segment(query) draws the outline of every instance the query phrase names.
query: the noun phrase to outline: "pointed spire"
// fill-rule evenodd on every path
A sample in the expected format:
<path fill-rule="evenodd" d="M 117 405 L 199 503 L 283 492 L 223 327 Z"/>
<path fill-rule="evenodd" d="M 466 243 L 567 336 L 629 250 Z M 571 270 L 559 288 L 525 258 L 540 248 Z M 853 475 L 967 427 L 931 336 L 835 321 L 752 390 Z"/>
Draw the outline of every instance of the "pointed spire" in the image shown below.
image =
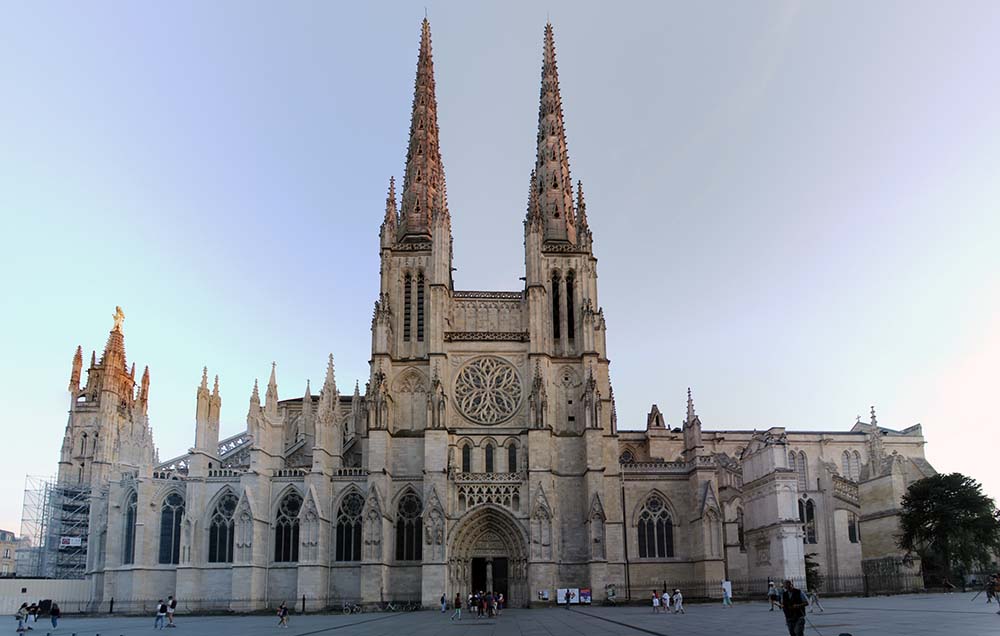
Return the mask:
<path fill-rule="evenodd" d="M 96 350 L 92 350 L 91 362 L 90 363 L 90 368 L 92 368 L 96 367 Z"/>
<path fill-rule="evenodd" d="M 870 409 L 870 423 L 872 427 L 877 427 L 878 425 L 875 409 L 876 408 L 872 405 Z"/>
<path fill-rule="evenodd" d="M 212 394 L 212 398 L 219 398 L 219 377 L 217 373 L 214 377 L 214 384 Z"/>
<path fill-rule="evenodd" d="M 133 362 L 130 369 L 129 376 L 134 379 L 135 377 L 135 363 L 133 360 Z"/>
<path fill-rule="evenodd" d="M 587 231 L 589 226 L 586 214 L 586 205 L 583 192 L 582 181 L 578 180 L 577 187 L 576 218 L 578 234 Z"/>
<path fill-rule="evenodd" d="M 265 395 L 265 411 L 271 415 L 276 416 L 278 412 L 278 395 L 276 379 L 276 363 L 272 361 L 272 368 L 268 384 Z"/>
<path fill-rule="evenodd" d="M 80 383 L 82 368 L 82 346 L 78 346 L 73 357 L 71 376 L 68 387 L 69 391 L 74 392 L 78 391 L 80 387 Z"/>
<path fill-rule="evenodd" d="M 432 219 L 437 215 L 448 215 L 443 196 L 444 180 L 439 144 L 439 135 L 431 43 L 430 25 L 425 17 L 422 27 L 412 108 L 411 122 L 404 180 L 400 221 L 400 236 L 410 236 L 418 239 L 430 237 Z"/>
<path fill-rule="evenodd" d="M 310 384 L 310 380 L 308 378 L 302 404 L 302 414 L 304 420 L 308 420 L 312 414 L 312 397 Z"/>
<path fill-rule="evenodd" d="M 535 180 L 537 203 L 545 221 L 545 240 L 576 242 L 576 230 L 573 209 L 573 198 L 555 52 L 554 35 L 551 23 L 547 23 L 545 28 L 536 155 Z"/>
<path fill-rule="evenodd" d="M 387 193 L 385 215 L 382 227 L 383 231 L 389 231 L 392 238 L 395 238 L 395 232 L 397 227 L 398 213 L 396 197 L 394 176 L 391 176 Z"/>
<path fill-rule="evenodd" d="M 140 392 L 140 399 L 143 404 L 144 411 L 148 402 L 150 383 L 150 377 L 148 365 L 144 367 L 144 371 L 141 379 Z"/>
<path fill-rule="evenodd" d="M 207 365 L 203 369 L 203 373 L 199 389 L 205 391 L 207 394 L 208 386 L 208 380 Z"/>
<path fill-rule="evenodd" d="M 356 382 L 353 395 L 358 398 L 360 397 L 359 385 L 359 381 L 357 379 Z"/>
<path fill-rule="evenodd" d="M 255 378 L 251 396 L 250 401 L 251 406 L 257 406 L 259 409 L 260 403 L 260 398 L 258 386 L 258 380 Z"/>
<path fill-rule="evenodd" d="M 685 423 L 689 424 L 693 422 L 696 416 L 691 390 L 689 386 L 687 393 L 687 413 Z"/>

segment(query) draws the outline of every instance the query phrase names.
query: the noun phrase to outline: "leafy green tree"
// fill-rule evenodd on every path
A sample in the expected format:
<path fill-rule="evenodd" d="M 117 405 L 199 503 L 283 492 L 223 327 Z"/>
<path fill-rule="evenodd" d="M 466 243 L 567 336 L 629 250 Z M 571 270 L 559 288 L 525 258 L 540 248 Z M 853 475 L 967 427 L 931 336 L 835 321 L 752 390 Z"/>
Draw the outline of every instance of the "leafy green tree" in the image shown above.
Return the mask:
<path fill-rule="evenodd" d="M 911 554 L 916 553 L 928 563 L 939 564 L 943 576 L 949 580 L 954 569 L 967 572 L 986 567 L 991 561 L 993 553 L 1000 549 L 1000 517 L 993 500 L 983 493 L 981 484 L 969 477 L 958 473 L 936 475 L 913 482 L 902 499 L 901 532 L 896 541 L 899 547 Z"/>

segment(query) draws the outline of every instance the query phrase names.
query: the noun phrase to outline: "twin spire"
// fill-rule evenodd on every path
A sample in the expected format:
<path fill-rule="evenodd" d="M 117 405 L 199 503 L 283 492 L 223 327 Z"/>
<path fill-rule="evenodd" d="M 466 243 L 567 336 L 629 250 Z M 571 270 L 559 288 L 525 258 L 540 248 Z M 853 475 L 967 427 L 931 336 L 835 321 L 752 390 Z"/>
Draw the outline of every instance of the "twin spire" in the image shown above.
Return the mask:
<path fill-rule="evenodd" d="M 571 179 L 556 60 L 553 27 L 548 22 L 545 26 L 535 169 L 531 175 L 527 219 L 529 228 L 542 229 L 544 241 L 566 242 L 589 247 L 590 235 L 583 198 L 582 184 L 577 184 L 576 201 L 574 206 L 574 187 Z M 430 27 L 425 17 L 422 27 L 416 74 L 409 140 L 400 209 L 396 209 L 395 182 L 390 180 L 383 230 L 393 230 L 398 238 L 405 241 L 427 240 L 431 235 L 434 222 L 438 219 L 449 221 L 444 173 L 440 152 Z"/>
<path fill-rule="evenodd" d="M 439 217 L 447 218 L 448 214 L 445 193 L 445 180 L 440 152 L 430 27 L 426 17 L 423 21 L 418 58 L 410 130 L 398 231 L 403 240 L 425 240 L 430 237 L 433 221 Z M 394 184 L 390 183 L 391 207 L 395 206 Z M 390 204 L 387 200 L 387 218 L 389 214 Z"/>

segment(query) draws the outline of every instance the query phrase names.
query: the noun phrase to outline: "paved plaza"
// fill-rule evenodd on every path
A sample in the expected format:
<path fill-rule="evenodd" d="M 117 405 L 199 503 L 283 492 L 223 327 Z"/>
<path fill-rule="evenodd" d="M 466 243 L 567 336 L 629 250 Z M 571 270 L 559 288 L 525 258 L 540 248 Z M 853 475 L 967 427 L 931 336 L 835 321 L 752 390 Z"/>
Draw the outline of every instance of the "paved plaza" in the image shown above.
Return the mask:
<path fill-rule="evenodd" d="M 224 635 L 255 636 L 278 633 L 289 636 L 342 635 L 379 636 L 570 636 L 579 634 L 609 636 L 673 636 L 690 635 L 783 636 L 786 632 L 780 611 L 769 612 L 766 603 L 742 603 L 725 610 L 720 605 L 691 604 L 684 615 L 654 615 L 648 607 L 587 607 L 508 610 L 496 619 L 467 618 L 453 622 L 438 611 L 291 616 L 290 629 L 278 630 L 275 616 L 177 616 L 178 627 L 171 636 L 213 636 Z M 997 604 L 987 605 L 983 596 L 972 602 L 973 593 L 959 594 L 931 594 L 870 598 L 843 598 L 824 600 L 825 612 L 810 614 L 806 633 L 812 636 L 867 635 L 894 636 L 898 635 L 987 634 L 1000 633 L 1000 617 Z M 48 629 L 48 621 L 37 623 L 33 634 L 59 636 L 126 636 L 153 632 L 153 617 L 66 617 L 58 630 Z"/>

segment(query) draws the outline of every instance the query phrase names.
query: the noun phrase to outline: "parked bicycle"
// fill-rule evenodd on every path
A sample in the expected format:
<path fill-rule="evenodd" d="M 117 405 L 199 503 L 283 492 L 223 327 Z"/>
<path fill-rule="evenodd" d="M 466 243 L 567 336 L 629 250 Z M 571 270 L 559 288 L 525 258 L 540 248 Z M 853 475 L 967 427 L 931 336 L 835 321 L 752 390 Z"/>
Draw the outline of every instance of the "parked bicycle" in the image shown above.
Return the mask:
<path fill-rule="evenodd" d="M 342 611 L 344 615 L 354 614 L 361 613 L 364 609 L 359 605 L 352 602 L 344 602 L 342 606 Z"/>

